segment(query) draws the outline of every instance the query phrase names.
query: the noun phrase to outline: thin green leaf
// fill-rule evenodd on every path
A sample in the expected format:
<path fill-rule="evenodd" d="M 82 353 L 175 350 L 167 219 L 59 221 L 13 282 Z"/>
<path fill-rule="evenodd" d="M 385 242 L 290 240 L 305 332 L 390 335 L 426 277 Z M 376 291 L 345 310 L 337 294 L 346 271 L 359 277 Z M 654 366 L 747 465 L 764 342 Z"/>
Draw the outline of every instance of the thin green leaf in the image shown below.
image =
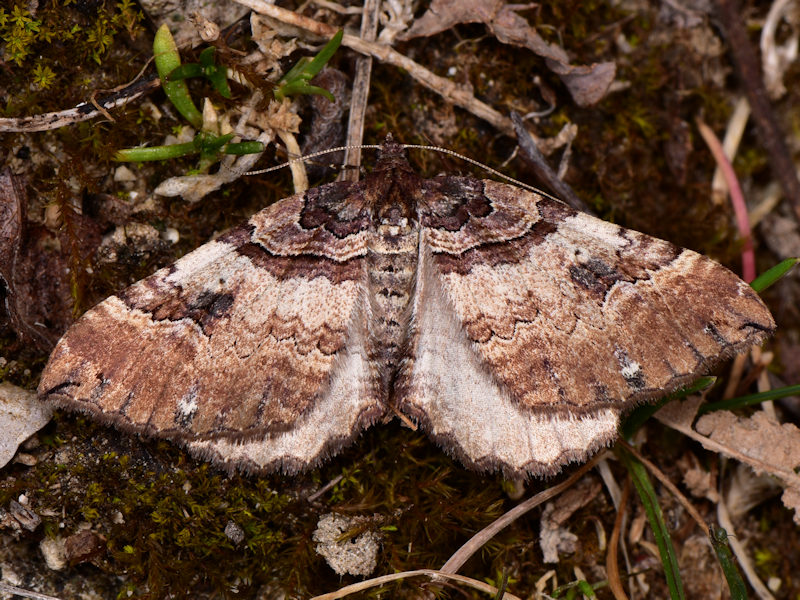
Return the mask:
<path fill-rule="evenodd" d="M 498 591 L 493 600 L 502 600 L 505 594 L 507 588 L 508 580 L 508 573 L 503 572 L 502 580 L 498 587 Z"/>
<path fill-rule="evenodd" d="M 788 258 L 779 263 L 757 277 L 750 284 L 753 289 L 760 293 L 769 287 L 781 278 L 799 262 L 800 258 Z"/>
<path fill-rule="evenodd" d="M 163 146 L 131 148 L 120 150 L 114 155 L 113 160 L 123 162 L 139 162 L 163 160 L 171 159 L 198 153 L 200 148 L 193 142 Z"/>
<path fill-rule="evenodd" d="M 748 600 L 747 589 L 735 562 L 728 540 L 727 532 L 723 527 L 710 526 L 710 540 L 727 581 L 729 588 L 732 600 Z"/>
<path fill-rule="evenodd" d="M 597 597 L 593 588 L 586 580 L 580 580 L 577 582 L 577 586 L 581 593 L 588 598 L 595 598 Z"/>
<path fill-rule="evenodd" d="M 264 151 L 264 147 L 263 143 L 255 141 L 247 141 L 249 142 L 229 143 L 224 149 L 224 153 L 231 155 L 241 155 L 258 153 Z"/>
<path fill-rule="evenodd" d="M 668 402 L 673 400 L 682 398 L 710 387 L 716 382 L 717 377 L 701 377 L 689 386 L 680 389 L 666 396 L 654 404 L 643 405 L 633 410 L 619 427 L 620 435 L 625 439 L 629 440 L 638 429 L 656 412 Z"/>
<path fill-rule="evenodd" d="M 334 96 L 327 90 L 320 87 L 307 85 L 303 80 L 298 80 L 291 83 L 287 84 L 281 88 L 281 98 L 285 96 L 305 94 L 306 95 L 322 95 L 332 102 L 335 101 Z"/>
<path fill-rule="evenodd" d="M 744 407 L 759 404 L 763 402 L 800 394 L 800 384 L 748 395 L 741 396 L 730 399 L 712 403 L 706 403 L 700 406 L 698 410 L 698 414 L 702 414 L 719 410 L 733 410 Z"/>
<path fill-rule="evenodd" d="M 233 138 L 235 134 L 233 133 L 217 136 L 206 133 L 200 135 L 201 153 L 207 155 L 216 155 L 220 152 L 221 148 Z"/>
<path fill-rule="evenodd" d="M 193 102 L 190 96 L 185 81 L 181 80 L 169 80 L 169 74 L 181 64 L 177 47 L 168 27 L 165 23 L 157 31 L 154 39 L 153 48 L 156 67 L 161 80 L 161 84 L 167 96 L 181 115 L 198 130 L 202 127 L 202 115 Z"/>
<path fill-rule="evenodd" d="M 332 57 L 338 49 L 341 44 L 343 37 L 343 30 L 339 30 L 332 38 L 308 64 L 304 70 L 309 80 L 318 74 L 318 73 Z"/>
<path fill-rule="evenodd" d="M 286 96 L 296 94 L 321 94 L 333 102 L 334 98 L 327 90 L 307 84 L 323 67 L 330 59 L 339 47 L 343 37 L 343 31 L 338 31 L 313 59 L 306 57 L 301 58 L 280 80 L 274 92 L 275 98 L 280 101 Z"/>
<path fill-rule="evenodd" d="M 223 65 L 217 65 L 214 63 L 215 47 L 209 47 L 201 52 L 199 59 L 202 66 L 204 76 L 210 81 L 218 93 L 227 99 L 232 97 L 227 81 L 227 68 Z"/>
<path fill-rule="evenodd" d="M 679 571 L 677 557 L 653 487 L 645 467 L 634 457 L 618 444 L 617 447 L 618 455 L 630 474 L 643 505 L 658 547 L 671 599 L 676 600 L 684 600 L 685 596 Z"/>
<path fill-rule="evenodd" d="M 195 63 L 189 63 L 187 64 L 183 64 L 175 68 L 167 74 L 166 81 L 169 82 L 183 80 L 194 77 L 200 77 L 204 75 L 202 65 Z"/>
<path fill-rule="evenodd" d="M 224 66 L 219 66 L 212 71 L 206 73 L 206 77 L 211 83 L 217 92 L 222 96 L 229 99 L 232 97 L 229 86 L 227 82 L 227 70 Z"/>
<path fill-rule="evenodd" d="M 214 60 L 215 53 L 215 49 L 213 46 L 209 46 L 202 51 L 199 56 L 199 60 L 200 64 L 205 69 L 212 68 L 216 67 Z"/>
<path fill-rule="evenodd" d="M 223 66 L 214 64 L 214 47 L 209 47 L 202 51 L 199 58 L 200 63 L 188 63 L 177 67 L 170 71 L 166 78 L 168 82 L 182 80 L 194 77 L 203 77 L 209 80 L 218 93 L 226 98 L 232 98 L 231 93 L 227 81 L 227 68 Z"/>

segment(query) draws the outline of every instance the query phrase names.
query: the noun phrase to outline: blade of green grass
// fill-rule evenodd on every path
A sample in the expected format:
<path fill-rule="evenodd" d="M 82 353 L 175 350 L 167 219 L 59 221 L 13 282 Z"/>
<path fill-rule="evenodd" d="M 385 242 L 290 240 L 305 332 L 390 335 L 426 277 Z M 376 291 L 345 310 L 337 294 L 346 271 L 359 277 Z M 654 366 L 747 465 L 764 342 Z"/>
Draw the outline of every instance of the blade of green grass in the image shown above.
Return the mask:
<path fill-rule="evenodd" d="M 731 600 L 748 600 L 747 589 L 735 562 L 728 540 L 727 532 L 723 527 L 710 526 L 710 540 L 727 581 L 731 595 Z"/>
<path fill-rule="evenodd" d="M 634 457 L 618 444 L 617 453 L 631 476 L 632 480 L 644 507 L 659 550 L 671 600 L 685 600 L 685 595 L 679 570 L 677 557 L 653 487 L 645 467 Z"/>
<path fill-rule="evenodd" d="M 307 57 L 301 59 L 281 78 L 274 92 L 275 98 L 280 101 L 286 96 L 294 94 L 320 94 L 334 102 L 334 97 L 328 90 L 307 84 L 323 67 L 330 59 L 339 47 L 343 37 L 343 31 L 339 30 L 312 60 Z"/>
<path fill-rule="evenodd" d="M 736 397 L 731 399 L 701 405 L 698 410 L 698 415 L 719 410 L 732 410 L 748 406 L 759 404 L 766 401 L 779 399 L 787 396 L 800 395 L 800 385 L 794 385 L 758 393 Z"/>
<path fill-rule="evenodd" d="M 201 149 L 193 142 L 188 142 L 184 143 L 165 146 L 141 147 L 124 149 L 117 151 L 113 158 L 116 161 L 122 162 L 126 161 L 135 162 L 154 161 L 171 159 L 198 153 Z"/>
<path fill-rule="evenodd" d="M 774 266 L 754 279 L 750 285 L 757 292 L 762 292 L 781 278 L 799 262 L 800 258 L 788 258 Z"/>

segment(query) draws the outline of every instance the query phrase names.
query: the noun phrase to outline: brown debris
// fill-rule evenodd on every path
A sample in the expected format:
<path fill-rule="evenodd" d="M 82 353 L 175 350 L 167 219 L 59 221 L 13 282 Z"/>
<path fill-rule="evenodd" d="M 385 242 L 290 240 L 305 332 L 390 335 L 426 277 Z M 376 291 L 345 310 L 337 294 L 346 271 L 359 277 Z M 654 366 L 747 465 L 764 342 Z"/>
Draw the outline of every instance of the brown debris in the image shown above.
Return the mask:
<path fill-rule="evenodd" d="M 23 342 L 31 343 L 41 350 L 50 350 L 73 319 L 72 311 L 73 303 L 70 291 L 69 256 L 70 243 L 66 231 L 56 236 L 42 226 L 28 224 L 26 216 L 27 202 L 22 181 L 7 170 L 0 175 L 0 275 L 4 284 L 6 323 Z M 75 227 L 72 231 L 80 237 L 79 245 L 84 249 L 95 246 L 99 241 L 99 231 L 91 219 L 75 214 L 69 215 Z"/>
<path fill-rule="evenodd" d="M 797 470 L 800 466 L 800 428 L 790 423 L 781 424 L 771 420 L 764 411 L 758 412 L 749 417 L 739 417 L 728 411 L 720 411 L 702 416 L 697 422 L 696 429 L 699 433 L 728 448 L 735 449 L 735 453 L 724 452 L 748 464 L 758 472 L 767 472 L 777 477 L 783 482 L 785 489 L 782 500 L 786 507 L 795 510 L 794 521 L 800 525 L 800 478 L 797 474 Z"/>
<path fill-rule="evenodd" d="M 560 47 L 546 42 L 517 12 L 519 5 L 508 5 L 502 0 L 487 2 L 483 0 L 471 0 L 464 2 L 457 0 L 434 0 L 428 10 L 398 39 L 409 40 L 417 37 L 434 35 L 462 23 L 483 23 L 500 42 L 526 48 L 546 59 L 547 67 L 556 73 L 569 90 L 576 104 L 583 107 L 595 104 L 605 96 L 616 74 L 616 64 L 610 61 L 586 65 L 570 65 L 567 53 Z"/>
<path fill-rule="evenodd" d="M 70 565 L 91 561 L 102 553 L 105 549 L 106 540 L 104 536 L 98 534 L 90 530 L 84 530 L 70 536 L 64 540 L 64 548 L 66 558 Z"/>
<path fill-rule="evenodd" d="M 545 563 L 559 563 L 559 554 L 567 554 L 575 552 L 576 548 L 577 536 L 570 532 L 567 525 L 575 512 L 585 506 L 595 498 L 601 489 L 601 484 L 596 479 L 589 479 L 581 482 L 561 495 L 557 501 L 551 501 L 545 506 L 540 523 L 540 543 Z"/>

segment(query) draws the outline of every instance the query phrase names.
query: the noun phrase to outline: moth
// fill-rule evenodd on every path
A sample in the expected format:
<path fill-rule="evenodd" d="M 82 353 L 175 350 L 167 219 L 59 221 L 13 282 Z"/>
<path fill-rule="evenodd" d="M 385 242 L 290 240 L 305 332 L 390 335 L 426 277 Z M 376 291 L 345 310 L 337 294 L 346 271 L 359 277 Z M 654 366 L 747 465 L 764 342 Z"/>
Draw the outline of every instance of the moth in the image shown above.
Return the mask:
<path fill-rule="evenodd" d="M 776 327 L 768 310 L 752 288 L 713 260 L 673 244 L 582 214 L 551 198 L 494 181 L 448 175 L 425 179 L 413 172 L 399 144 L 386 140 L 375 169 L 360 182 L 334 182 L 281 200 L 254 215 L 250 220 L 92 308 L 59 340 L 41 377 L 40 398 L 129 432 L 169 439 L 221 467 L 255 473 L 280 470 L 291 473 L 316 465 L 354 440 L 365 428 L 386 417 L 403 414 L 467 467 L 519 477 L 556 474 L 569 461 L 582 461 L 615 438 L 620 417 L 626 410 L 690 383 L 723 359 L 765 339 Z"/>

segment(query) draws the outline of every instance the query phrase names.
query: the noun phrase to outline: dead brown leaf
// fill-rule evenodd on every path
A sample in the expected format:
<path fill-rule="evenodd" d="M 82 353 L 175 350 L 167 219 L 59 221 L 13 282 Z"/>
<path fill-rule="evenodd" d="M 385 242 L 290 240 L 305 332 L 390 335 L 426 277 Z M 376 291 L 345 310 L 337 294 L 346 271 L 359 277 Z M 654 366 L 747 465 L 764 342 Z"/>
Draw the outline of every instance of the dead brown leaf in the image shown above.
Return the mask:
<path fill-rule="evenodd" d="M 556 73 L 569 90 L 575 102 L 580 106 L 590 106 L 602 99 L 615 77 L 616 67 L 615 62 L 605 62 L 588 65 L 571 65 L 566 51 L 557 45 L 547 43 L 526 20 L 515 11 L 536 5 L 508 5 L 502 0 L 493 0 L 488 2 L 484 0 L 434 0 L 428 9 L 399 39 L 408 40 L 418 37 L 434 35 L 462 23 L 483 23 L 500 42 L 526 48 L 546 59 L 546 66 Z"/>
<path fill-rule="evenodd" d="M 795 510 L 794 521 L 800 525 L 800 477 L 795 473 L 800 466 L 800 429 L 791 423 L 776 423 L 764 412 L 758 412 L 749 417 L 740 417 L 729 411 L 719 411 L 702 416 L 696 424 L 696 431 L 723 447 L 723 452 L 749 465 L 757 472 L 766 472 L 781 480 L 785 488 L 782 500 L 786 507 Z"/>

